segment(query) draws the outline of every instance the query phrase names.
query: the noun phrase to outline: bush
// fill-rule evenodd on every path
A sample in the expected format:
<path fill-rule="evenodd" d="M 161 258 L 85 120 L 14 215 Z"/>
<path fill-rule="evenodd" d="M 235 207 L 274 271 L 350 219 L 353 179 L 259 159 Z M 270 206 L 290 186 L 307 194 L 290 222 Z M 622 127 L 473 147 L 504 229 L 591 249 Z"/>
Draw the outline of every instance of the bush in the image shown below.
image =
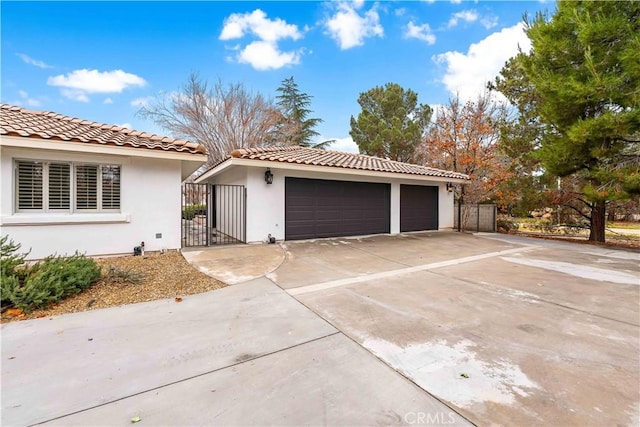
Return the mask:
<path fill-rule="evenodd" d="M 206 215 L 206 204 L 196 204 L 194 205 L 188 205 L 182 209 L 182 219 L 191 220 L 197 215 Z"/>
<path fill-rule="evenodd" d="M 101 270 L 94 260 L 77 253 L 72 256 L 51 256 L 31 267 L 25 268 L 23 274 L 14 273 L 6 276 L 3 269 L 2 280 L 2 297 L 3 303 L 8 302 L 21 309 L 28 312 L 35 308 L 43 307 L 52 302 L 56 302 L 70 295 L 78 293 L 94 284 L 101 275 Z"/>
<path fill-rule="evenodd" d="M 133 269 L 120 268 L 112 266 L 110 266 L 107 271 L 105 278 L 109 282 L 121 284 L 127 283 L 134 284 L 139 284 L 145 276 L 144 274 L 133 270 Z"/>
<path fill-rule="evenodd" d="M 498 218 L 497 221 L 497 228 L 499 232 L 509 233 L 509 232 L 513 231 L 517 231 L 519 227 L 518 223 L 506 218 Z"/>
<path fill-rule="evenodd" d="M 18 267 L 23 266 L 27 253 L 17 253 L 21 246 L 10 239 L 8 235 L 0 237 L 0 283 L 1 303 L 2 307 L 11 304 L 9 297 L 13 289 L 19 286 L 20 281 L 24 280 L 28 269 Z"/>

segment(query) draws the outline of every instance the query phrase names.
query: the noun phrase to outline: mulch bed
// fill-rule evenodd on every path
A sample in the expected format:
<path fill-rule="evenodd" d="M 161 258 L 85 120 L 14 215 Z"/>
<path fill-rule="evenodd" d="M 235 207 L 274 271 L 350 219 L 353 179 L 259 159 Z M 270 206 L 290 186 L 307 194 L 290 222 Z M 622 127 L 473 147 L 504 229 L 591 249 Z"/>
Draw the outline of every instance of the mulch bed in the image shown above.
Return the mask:
<path fill-rule="evenodd" d="M 69 313 L 86 311 L 127 304 L 150 301 L 167 298 L 175 298 L 178 302 L 184 296 L 207 292 L 227 285 L 198 271 L 187 262 L 179 252 L 171 251 L 163 253 L 147 253 L 143 256 L 128 256 L 99 258 L 95 261 L 102 267 L 103 277 L 90 288 L 79 294 L 69 297 L 46 309 L 38 309 L 28 313 L 17 313 L 11 316 L 8 311 L 2 314 L 1 319 L 2 323 L 20 320 L 55 316 Z M 140 274 L 142 276 L 139 283 L 126 283 L 108 278 L 107 273 L 111 267 Z"/>

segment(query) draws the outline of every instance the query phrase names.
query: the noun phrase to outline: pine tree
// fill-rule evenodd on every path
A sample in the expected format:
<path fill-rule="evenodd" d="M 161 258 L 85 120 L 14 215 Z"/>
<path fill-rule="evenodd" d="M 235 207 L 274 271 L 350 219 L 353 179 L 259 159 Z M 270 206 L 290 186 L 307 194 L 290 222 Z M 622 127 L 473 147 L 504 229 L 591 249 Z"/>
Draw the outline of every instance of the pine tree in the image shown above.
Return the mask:
<path fill-rule="evenodd" d="M 590 211 L 590 233 L 589 240 L 603 242 L 605 238 L 605 223 L 606 205 L 609 201 L 625 199 L 640 193 L 640 70 L 640 3 L 616 1 L 601 2 L 585 1 L 563 1 L 558 3 L 556 13 L 550 18 L 542 13 L 526 23 L 526 31 L 533 44 L 530 54 L 521 53 L 506 65 L 495 85 L 518 109 L 523 119 L 520 124 L 530 126 L 536 138 L 530 142 L 532 150 L 546 172 L 562 177 L 577 175 L 583 184 L 578 198 Z"/>
<path fill-rule="evenodd" d="M 360 94 L 358 101 L 362 109 L 357 118 L 351 117 L 351 129 L 350 134 L 362 153 L 404 162 L 411 162 L 414 158 L 414 154 L 426 131 L 431 117 L 432 109 L 427 105 L 417 103 L 417 94 L 410 89 L 406 90 L 396 83 L 388 83 L 383 87 L 376 87 Z"/>
<path fill-rule="evenodd" d="M 313 144 L 313 139 L 321 134 L 315 130 L 317 125 L 324 121 L 319 118 L 312 118 L 308 117 L 313 111 L 310 109 L 312 97 L 307 93 L 301 92 L 293 76 L 283 80 L 277 91 L 279 93 L 276 97 L 278 106 L 282 115 L 277 127 L 276 135 L 279 140 L 286 145 L 296 145 L 324 149 L 334 141 L 325 141 L 318 144 Z"/>

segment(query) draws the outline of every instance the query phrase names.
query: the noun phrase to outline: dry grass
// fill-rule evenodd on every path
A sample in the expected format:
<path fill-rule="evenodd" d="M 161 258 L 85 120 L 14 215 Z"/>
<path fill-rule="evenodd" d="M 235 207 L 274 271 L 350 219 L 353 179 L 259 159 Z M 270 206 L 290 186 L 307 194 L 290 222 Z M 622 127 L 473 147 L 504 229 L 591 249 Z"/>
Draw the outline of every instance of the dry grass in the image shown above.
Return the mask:
<path fill-rule="evenodd" d="M 612 237 L 607 234 L 605 243 L 597 242 L 592 242 L 587 239 L 588 236 L 580 235 L 562 235 L 547 233 L 539 233 L 533 232 L 520 231 L 509 233 L 526 237 L 538 238 L 548 240 L 569 241 L 575 243 L 587 244 L 597 246 L 634 250 L 640 250 L 640 239 L 634 236 L 616 236 Z"/>
<path fill-rule="evenodd" d="M 178 298 L 183 296 L 196 294 L 224 287 L 225 284 L 202 273 L 191 266 L 178 251 L 172 251 L 164 253 L 148 253 L 143 256 L 127 256 L 95 259 L 102 268 L 102 277 L 95 285 L 81 293 L 70 297 L 49 308 L 35 310 L 31 313 L 12 316 L 2 313 L 2 322 L 54 316 L 67 313 L 78 312 L 166 298 Z M 138 283 L 128 283 L 109 278 L 108 272 L 111 267 L 138 274 L 142 277 Z"/>

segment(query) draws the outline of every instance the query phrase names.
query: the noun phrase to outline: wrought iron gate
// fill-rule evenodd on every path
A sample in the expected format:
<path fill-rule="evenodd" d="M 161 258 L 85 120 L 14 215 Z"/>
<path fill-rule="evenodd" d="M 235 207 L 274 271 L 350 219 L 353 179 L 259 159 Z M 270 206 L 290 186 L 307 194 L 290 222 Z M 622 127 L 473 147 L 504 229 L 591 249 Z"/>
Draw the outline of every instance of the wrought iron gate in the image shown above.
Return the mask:
<path fill-rule="evenodd" d="M 181 217 L 182 247 L 205 246 L 224 244 L 242 243 L 246 242 L 246 188 L 241 185 L 220 185 L 185 183 L 182 187 L 182 213 Z"/>

